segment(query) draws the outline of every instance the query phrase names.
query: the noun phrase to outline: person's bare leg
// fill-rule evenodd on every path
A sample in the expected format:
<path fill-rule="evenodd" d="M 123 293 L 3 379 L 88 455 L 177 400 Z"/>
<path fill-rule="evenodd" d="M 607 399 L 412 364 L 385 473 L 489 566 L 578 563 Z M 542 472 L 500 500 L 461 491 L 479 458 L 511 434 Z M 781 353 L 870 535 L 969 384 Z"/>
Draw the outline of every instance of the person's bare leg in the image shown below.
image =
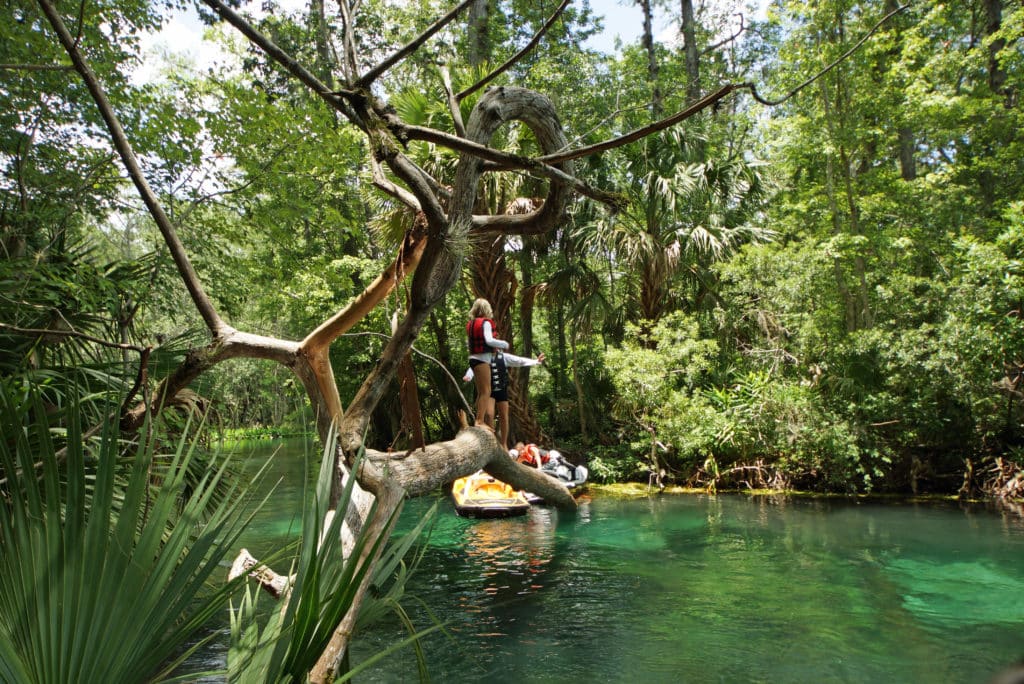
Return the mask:
<path fill-rule="evenodd" d="M 494 405 L 490 394 L 491 374 L 490 364 L 482 363 L 477 365 L 473 368 L 474 374 L 474 383 L 476 391 L 476 412 L 475 425 L 488 427 L 494 430 Z"/>
<path fill-rule="evenodd" d="M 508 401 L 502 401 L 496 403 L 498 426 L 498 433 L 499 441 L 505 451 L 508 451 L 509 419 L 510 410 Z"/>

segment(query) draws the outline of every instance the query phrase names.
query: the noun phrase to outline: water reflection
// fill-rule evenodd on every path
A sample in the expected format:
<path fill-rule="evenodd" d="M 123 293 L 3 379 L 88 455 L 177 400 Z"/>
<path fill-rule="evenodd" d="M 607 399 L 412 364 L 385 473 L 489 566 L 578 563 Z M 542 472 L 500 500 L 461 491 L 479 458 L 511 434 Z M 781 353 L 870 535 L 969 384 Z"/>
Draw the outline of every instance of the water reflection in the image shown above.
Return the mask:
<path fill-rule="evenodd" d="M 444 523 L 451 535 L 423 570 L 449 578 L 419 596 L 452 625 L 452 640 L 426 643 L 432 676 L 444 682 L 511 681 L 801 681 L 834 682 L 919 681 L 980 682 L 1020 656 L 1018 636 L 1024 628 L 1024 530 L 1008 525 L 993 511 L 975 507 L 966 514 L 955 506 L 719 496 L 591 501 L 575 517 L 535 508 L 528 520 Z M 372 681 L 397 681 L 412 673 L 395 661 L 371 676 Z"/>
<path fill-rule="evenodd" d="M 423 643 L 432 680 L 444 682 L 680 681 L 861 682 L 900 681 L 982 682 L 1024 655 L 1024 523 L 1002 510 L 978 506 L 719 495 L 651 498 L 629 501 L 598 497 L 584 502 L 574 516 L 535 506 L 525 518 L 474 521 L 456 516 L 449 501 L 443 500 L 421 565 L 406 588 L 406 608 L 421 629 L 441 620 L 446 630 L 428 636 Z M 303 486 L 302 451 L 274 456 L 274 475 L 286 477 L 246 544 L 273 548 L 295 535 Z M 401 621 L 389 619 L 357 637 L 352 660 L 357 663 L 406 637 Z M 403 651 L 358 678 L 365 682 L 415 681 L 418 673 L 409 652 Z M 399 528 L 409 530 L 436 500 L 408 501 Z"/>
<path fill-rule="evenodd" d="M 536 507 L 524 518 L 482 521 L 466 526 L 464 541 L 467 562 L 480 570 L 480 576 L 484 581 L 483 591 L 493 598 L 525 595 L 542 588 L 546 569 L 553 558 L 555 546 L 555 531 L 551 510 Z"/>

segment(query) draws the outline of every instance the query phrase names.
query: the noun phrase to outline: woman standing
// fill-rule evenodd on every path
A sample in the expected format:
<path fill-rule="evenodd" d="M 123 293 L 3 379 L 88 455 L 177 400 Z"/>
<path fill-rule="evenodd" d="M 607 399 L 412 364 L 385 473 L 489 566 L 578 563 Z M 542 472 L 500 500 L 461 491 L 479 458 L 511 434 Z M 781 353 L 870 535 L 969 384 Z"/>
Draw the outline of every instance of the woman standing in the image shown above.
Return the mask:
<path fill-rule="evenodd" d="M 479 298 L 474 301 L 469 313 L 469 320 L 466 327 L 469 345 L 470 368 L 474 371 L 474 381 L 476 392 L 476 412 L 475 425 L 494 428 L 494 407 L 491 397 L 491 361 L 495 350 L 505 350 L 509 348 L 508 342 L 493 337 L 496 326 L 492 319 L 493 310 L 487 299 Z"/>
<path fill-rule="evenodd" d="M 497 413 L 498 429 L 498 440 L 504 449 L 508 451 L 508 440 L 510 425 L 510 415 L 508 395 L 508 367 L 527 367 L 543 364 L 546 355 L 541 352 L 535 360 L 508 353 L 494 352 L 489 371 L 491 375 L 490 389 L 493 411 Z M 476 378 L 476 373 L 471 366 L 463 376 L 463 380 L 467 382 Z"/>

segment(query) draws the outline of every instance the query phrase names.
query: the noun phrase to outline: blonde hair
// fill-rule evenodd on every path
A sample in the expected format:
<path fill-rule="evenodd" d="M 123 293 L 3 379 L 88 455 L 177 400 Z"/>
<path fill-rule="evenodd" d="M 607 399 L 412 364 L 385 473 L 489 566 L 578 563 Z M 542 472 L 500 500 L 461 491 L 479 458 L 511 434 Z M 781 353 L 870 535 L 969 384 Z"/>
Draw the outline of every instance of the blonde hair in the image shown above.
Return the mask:
<path fill-rule="evenodd" d="M 493 310 L 488 300 L 481 298 L 477 298 L 473 303 L 469 312 L 469 316 L 471 320 L 477 318 L 493 318 Z"/>

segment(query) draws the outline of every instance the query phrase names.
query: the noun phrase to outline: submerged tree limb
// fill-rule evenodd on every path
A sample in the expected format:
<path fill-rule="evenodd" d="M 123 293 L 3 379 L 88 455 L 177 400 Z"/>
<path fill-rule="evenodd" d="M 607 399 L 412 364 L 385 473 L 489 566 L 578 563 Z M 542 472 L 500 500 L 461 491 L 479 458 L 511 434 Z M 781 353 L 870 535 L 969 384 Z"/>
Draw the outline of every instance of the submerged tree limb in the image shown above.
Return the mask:
<path fill-rule="evenodd" d="M 232 564 L 227 576 L 229 582 L 243 575 L 247 575 L 256 580 L 266 592 L 279 599 L 285 596 L 294 581 L 295 576 L 281 575 L 264 565 L 254 557 L 243 547 Z"/>

